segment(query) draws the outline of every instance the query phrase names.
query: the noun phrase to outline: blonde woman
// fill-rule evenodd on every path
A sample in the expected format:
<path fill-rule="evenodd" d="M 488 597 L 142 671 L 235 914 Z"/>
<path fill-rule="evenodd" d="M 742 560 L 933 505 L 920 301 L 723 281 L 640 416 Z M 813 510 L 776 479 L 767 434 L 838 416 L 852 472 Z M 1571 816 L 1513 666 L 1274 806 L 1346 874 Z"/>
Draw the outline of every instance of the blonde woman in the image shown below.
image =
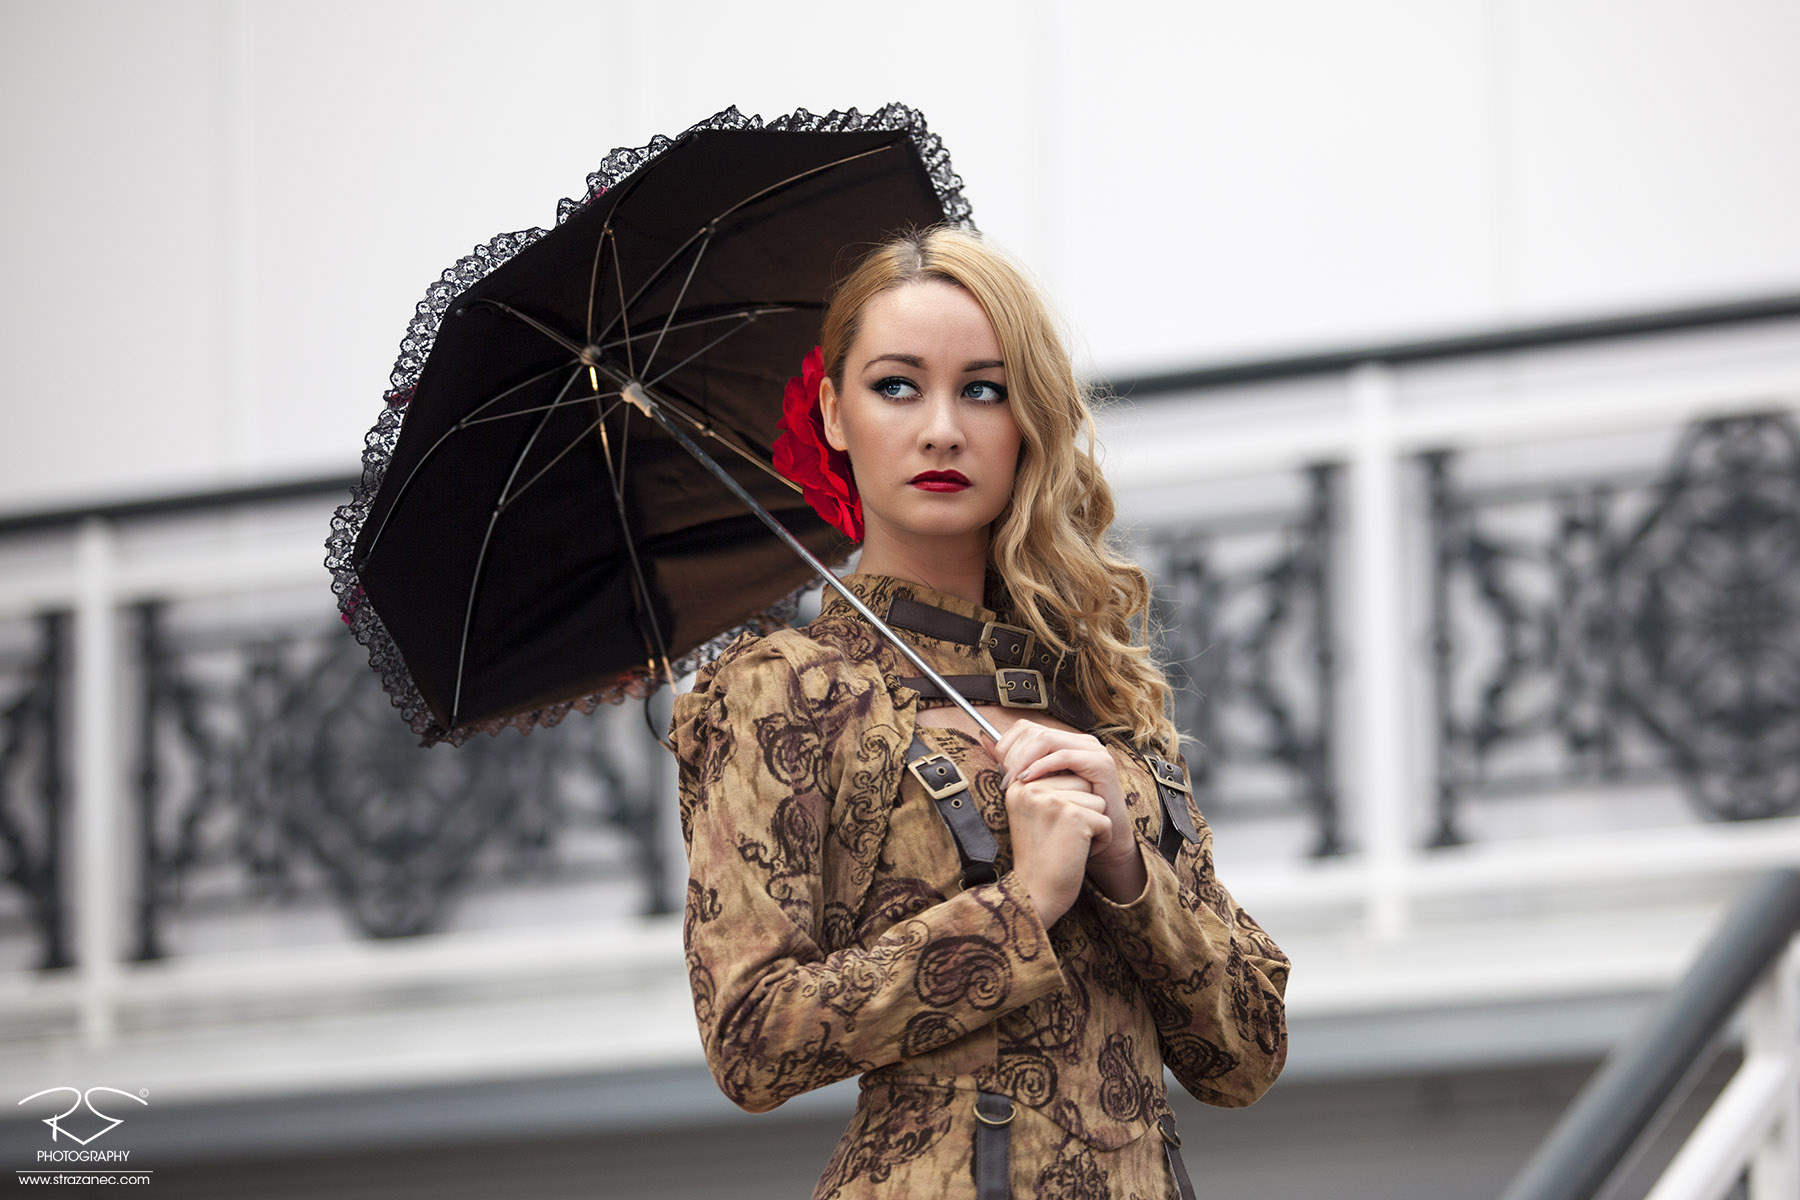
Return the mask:
<path fill-rule="evenodd" d="M 695 1008 L 708 1061 L 723 1092 L 751 1112 L 851 1075 L 862 1075 L 859 1107 L 815 1191 L 817 1197 L 1191 1197 L 1166 1101 L 1163 1066 L 1205 1103 L 1247 1106 L 1270 1086 L 1284 1063 L 1286 958 L 1215 879 L 1209 829 L 1192 805 L 1163 674 L 1141 638 L 1149 597 L 1144 573 L 1107 547 L 1114 504 L 1092 454 L 1092 420 L 1066 351 L 1043 302 L 1019 269 L 973 234 L 938 228 L 878 248 L 841 283 L 823 322 L 821 346 L 790 390 L 776 463 L 805 486 L 815 508 L 863 545 L 850 588 L 988 716 L 1003 735 L 991 744 L 848 605 L 832 597 L 807 628 L 740 640 L 702 673 L 673 716 L 690 871 L 684 932 Z"/>

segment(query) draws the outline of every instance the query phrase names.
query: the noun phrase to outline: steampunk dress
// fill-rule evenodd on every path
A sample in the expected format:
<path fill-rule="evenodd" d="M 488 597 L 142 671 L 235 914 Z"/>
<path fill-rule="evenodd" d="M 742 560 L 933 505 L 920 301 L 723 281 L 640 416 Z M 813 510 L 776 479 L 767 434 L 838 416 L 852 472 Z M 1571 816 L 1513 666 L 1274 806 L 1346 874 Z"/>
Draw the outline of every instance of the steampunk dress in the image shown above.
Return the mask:
<path fill-rule="evenodd" d="M 1142 1199 L 1175 1195 L 1163 1066 L 1204 1103 L 1247 1106 L 1272 1084 L 1285 1060 L 1286 957 L 1219 884 L 1213 869 L 1210 832 L 1184 791 L 1163 787 L 1133 747 L 1110 742 L 1149 878 L 1142 896 L 1118 905 L 1088 883 L 1068 912 L 1046 929 L 1011 865 L 1000 767 L 974 738 L 956 729 L 916 724 L 920 709 L 944 702 L 908 683 L 909 665 L 848 605 L 832 596 L 808 627 L 738 640 L 677 701 L 673 722 L 690 871 L 684 925 L 688 971 L 705 1054 L 721 1090 L 748 1111 L 767 1111 L 799 1093 L 860 1073 L 858 1108 L 814 1192 L 815 1198 L 976 1197 L 976 1146 L 996 1128 L 988 1102 L 1012 1108 L 1002 1169 L 1013 1196 Z M 955 799 L 973 806 L 994 836 L 994 879 L 965 886 L 967 856 L 918 770 L 919 746 L 950 762 L 966 787 Z M 855 575 L 845 582 L 879 615 L 906 598 L 982 625 L 997 614 L 909 581 Z M 920 634 L 907 639 L 945 676 L 1006 675 L 990 647 Z M 1165 836 L 1168 804 L 1181 805 L 1183 836 Z"/>

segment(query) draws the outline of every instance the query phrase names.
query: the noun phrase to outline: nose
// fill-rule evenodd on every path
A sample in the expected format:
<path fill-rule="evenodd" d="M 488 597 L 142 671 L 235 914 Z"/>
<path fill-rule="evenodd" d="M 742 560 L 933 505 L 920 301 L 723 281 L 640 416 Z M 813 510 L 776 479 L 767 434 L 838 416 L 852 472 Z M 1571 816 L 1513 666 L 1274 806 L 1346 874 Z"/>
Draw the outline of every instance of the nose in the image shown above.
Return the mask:
<path fill-rule="evenodd" d="M 954 395 L 934 394 L 929 395 L 924 405 L 924 423 L 921 429 L 922 448 L 940 453 L 960 449 L 963 439 L 960 423 L 961 412 Z"/>

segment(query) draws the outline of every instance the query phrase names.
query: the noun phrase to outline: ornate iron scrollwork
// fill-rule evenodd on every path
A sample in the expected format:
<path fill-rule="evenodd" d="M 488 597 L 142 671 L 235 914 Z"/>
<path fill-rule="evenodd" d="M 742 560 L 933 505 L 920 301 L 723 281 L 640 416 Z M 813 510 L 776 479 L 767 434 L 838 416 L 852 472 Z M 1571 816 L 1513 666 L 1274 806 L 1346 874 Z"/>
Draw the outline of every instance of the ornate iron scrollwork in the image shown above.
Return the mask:
<path fill-rule="evenodd" d="M 327 894 L 360 932 L 371 937 L 403 936 L 438 929 L 455 903 L 477 884 L 547 877 L 567 868 L 562 851 L 587 826 L 624 832 L 646 912 L 668 911 L 658 809 L 647 771 L 621 771 L 614 763 L 616 720 L 569 720 L 551 736 L 481 738 L 464 747 L 422 751 L 413 744 L 352 640 L 331 629 L 312 636 L 264 636 L 220 647 L 184 649 L 170 636 L 161 604 L 138 608 L 138 638 L 145 679 L 139 745 L 143 870 L 136 955 L 155 958 L 165 951 L 164 925 L 203 881 L 229 875 L 225 894 L 279 904 Z"/>
<path fill-rule="evenodd" d="M 1216 544 L 1231 531 L 1206 524 L 1161 533 L 1151 540 L 1149 569 L 1156 586 L 1155 619 L 1160 623 L 1176 698 L 1175 724 L 1200 744 L 1189 756 L 1196 800 L 1204 811 L 1223 814 L 1301 809 L 1313 823 L 1312 855 L 1321 856 L 1343 852 L 1334 751 L 1334 688 L 1332 552 L 1338 465 L 1322 465 L 1309 469 L 1307 506 L 1298 520 L 1258 522 L 1263 531 L 1276 530 L 1277 551 L 1246 566 L 1223 567 Z M 1271 769 L 1280 782 L 1260 788 L 1262 799 L 1249 802 L 1246 776 Z"/>
<path fill-rule="evenodd" d="M 68 649 L 70 618 L 66 612 L 50 612 L 37 618 L 39 651 L 22 672 L 22 686 L 0 712 L 0 864 L 4 878 L 21 891 L 39 942 L 39 965 L 46 968 L 69 966 L 71 958 L 60 868 L 65 782 L 61 725 L 62 692 Z"/>
<path fill-rule="evenodd" d="M 1438 844 L 1460 841 L 1462 801 L 1475 790 L 1542 788 L 1591 781 L 1673 775 L 1702 816 L 1739 821 L 1800 812 L 1800 432 L 1786 415 L 1762 414 L 1703 421 L 1688 428 L 1662 477 L 1644 488 L 1611 482 L 1484 497 L 1457 489 L 1448 452 L 1424 456 L 1432 515 L 1434 666 L 1438 729 Z M 1551 505 L 1555 518 L 1546 537 L 1502 536 L 1496 511 L 1534 502 Z M 1529 771 L 1496 769 L 1499 753 L 1529 743 L 1552 762 Z"/>

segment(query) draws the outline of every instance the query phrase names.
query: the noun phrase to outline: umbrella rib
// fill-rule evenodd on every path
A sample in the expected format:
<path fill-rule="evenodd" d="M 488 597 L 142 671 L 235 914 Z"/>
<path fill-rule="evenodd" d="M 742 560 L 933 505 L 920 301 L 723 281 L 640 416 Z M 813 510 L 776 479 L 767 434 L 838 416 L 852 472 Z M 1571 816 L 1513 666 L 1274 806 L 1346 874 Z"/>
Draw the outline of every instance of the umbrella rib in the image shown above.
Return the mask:
<path fill-rule="evenodd" d="M 600 269 L 607 243 L 611 238 L 610 219 L 596 240 L 594 259 L 590 275 L 590 284 L 584 333 L 585 340 L 591 343 L 593 339 L 594 309 L 597 290 L 599 285 Z"/>
<path fill-rule="evenodd" d="M 559 363 L 498 393 L 476 407 L 447 431 L 445 436 L 466 426 L 500 418 L 494 417 L 479 417 L 475 416 L 505 399 L 514 393 L 550 377 L 565 367 Z M 535 409 L 518 410 L 519 413 L 538 411 Z M 511 413 L 500 416 L 517 415 Z"/>
<path fill-rule="evenodd" d="M 464 680 L 467 651 L 474 607 L 487 551 L 501 510 L 497 507 L 491 514 L 481 545 L 469 587 L 465 605 L 465 616 L 459 645 L 457 670 L 448 725 L 452 730 L 457 726 L 460 713 L 460 698 Z"/>
<path fill-rule="evenodd" d="M 628 409 L 622 422 L 618 468 L 620 473 L 619 488 L 622 495 L 624 481 L 623 477 L 628 465 L 629 442 L 631 431 L 631 413 Z"/>
<path fill-rule="evenodd" d="M 644 386 L 653 388 L 675 372 L 755 323 L 756 316 L 747 314 L 738 314 L 740 321 L 713 340 L 653 378 L 645 381 Z M 654 349 L 650 358 L 654 359 Z M 650 365 L 647 359 L 646 368 Z"/>
<path fill-rule="evenodd" d="M 633 355 L 632 338 L 623 283 L 622 260 L 616 249 L 616 237 L 613 233 L 610 216 L 603 235 L 615 239 L 615 252 L 613 256 L 614 276 L 619 299 L 619 311 L 616 320 L 623 328 L 627 370 L 629 374 L 635 377 L 636 370 Z M 609 322 L 608 331 L 612 328 Z"/>
<path fill-rule="evenodd" d="M 739 320 L 748 317 L 759 317 L 800 311 L 800 306 L 793 304 L 759 304 L 721 312 L 705 317 L 672 323 L 666 327 L 671 331 L 683 331 L 725 320 Z M 601 349 L 610 350 L 624 346 L 630 340 L 622 337 L 600 344 Z M 635 336 L 639 340 L 652 335 L 646 332 Z"/>
<path fill-rule="evenodd" d="M 882 145 L 842 157 L 780 180 L 733 204 L 711 218 L 670 254 L 634 293 L 628 302 L 623 296 L 621 279 L 621 302 L 619 316 L 615 319 L 623 322 L 628 307 L 639 300 L 648 289 L 658 283 L 673 265 L 699 237 L 710 236 L 709 231 L 720 222 L 747 206 L 815 175 L 894 148 L 900 142 L 892 141 Z M 611 323 L 602 333 L 603 337 L 610 333 L 612 328 Z"/>
<path fill-rule="evenodd" d="M 542 334 L 578 357 L 583 353 L 583 347 L 539 320 L 502 301 L 486 298 L 479 298 L 470 302 L 473 305 L 484 305 L 493 307 L 514 317 Z"/>
<path fill-rule="evenodd" d="M 453 435 L 470 425 L 497 418 L 483 418 L 473 421 L 465 417 L 440 435 L 413 466 L 385 512 L 371 539 L 367 552 L 363 556 L 364 563 L 382 541 L 388 521 L 398 509 L 420 473 Z M 516 391 L 541 381 L 563 368 L 559 365 L 519 383 L 484 402 L 473 411 L 478 413 Z M 573 373 L 563 389 L 565 393 L 575 377 Z"/>
<path fill-rule="evenodd" d="M 901 143 L 897 140 L 849 155 L 804 171 L 772 184 L 732 205 L 713 219 L 715 223 L 777 191 L 782 190 L 815 175 L 861 159 L 892 150 Z"/>
<path fill-rule="evenodd" d="M 516 410 L 484 417 L 466 418 L 457 424 L 459 429 L 485 423 L 491 423 L 583 404 L 587 401 L 585 397 L 558 400 L 546 405 Z"/>
<path fill-rule="evenodd" d="M 554 405 L 545 410 L 538 423 L 521 448 L 496 501 L 495 516 L 512 504 L 525 489 L 524 486 L 514 493 L 513 486 L 525 462 L 548 423 L 555 409 Z M 539 478 L 569 450 L 567 446 L 527 481 L 526 487 Z M 572 374 L 562 390 L 565 395 L 579 375 L 579 371 Z"/>
<path fill-rule="evenodd" d="M 491 513 L 470 581 L 465 606 L 465 615 L 459 644 L 455 686 L 452 699 L 449 726 L 455 729 L 460 713 L 460 698 L 463 685 L 473 613 L 488 549 L 499 518 L 511 501 L 507 495 L 532 448 L 550 419 L 552 412 L 546 411 L 520 450 Z M 564 386 L 565 394 L 579 373 L 575 372 Z"/>
<path fill-rule="evenodd" d="M 713 426 L 677 405 L 670 397 L 665 395 L 660 399 L 664 407 L 687 422 L 695 431 L 728 449 L 796 493 L 804 491 L 801 485 L 780 474 L 771 463 L 763 460 L 759 455 L 730 439 Z"/>
<path fill-rule="evenodd" d="M 671 324 L 679 311 L 691 286 L 699 267 L 712 243 L 717 227 L 715 222 L 707 226 L 703 237 L 695 251 L 687 273 L 645 361 L 644 372 L 649 373 Z"/>
<path fill-rule="evenodd" d="M 615 403 L 604 411 L 595 423 L 586 427 L 548 462 L 514 492 L 506 497 L 502 502 L 503 506 L 509 506 L 532 487 L 537 482 L 557 463 L 594 431 L 596 425 L 619 406 Z M 615 396 L 619 393 L 606 393 Z"/>
<path fill-rule="evenodd" d="M 603 453 L 612 487 L 615 508 L 632 573 L 634 606 L 639 616 L 639 633 L 651 658 L 649 665 L 653 672 L 659 665 L 672 690 L 675 686 L 669 654 L 651 603 L 649 590 L 625 508 L 623 496 L 623 482 L 619 473 L 615 472 L 609 439 L 602 415 L 598 424 Z M 621 470 L 624 449 L 621 445 Z"/>

